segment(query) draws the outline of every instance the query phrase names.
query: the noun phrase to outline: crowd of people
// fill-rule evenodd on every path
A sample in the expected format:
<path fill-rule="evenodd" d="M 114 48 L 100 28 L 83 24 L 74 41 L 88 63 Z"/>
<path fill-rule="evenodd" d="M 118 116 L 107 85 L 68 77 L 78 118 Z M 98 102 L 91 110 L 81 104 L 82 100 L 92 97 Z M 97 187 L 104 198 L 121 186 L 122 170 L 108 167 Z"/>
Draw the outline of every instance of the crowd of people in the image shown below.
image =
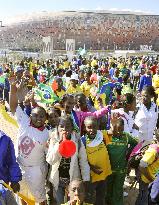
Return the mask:
<path fill-rule="evenodd" d="M 36 203 L 40 205 L 90 205 L 124 205 L 124 196 L 128 195 L 124 191 L 125 180 L 133 184 L 130 174 L 131 170 L 135 172 L 135 180 L 139 185 L 139 193 L 134 205 L 159 205 L 159 120 L 158 116 L 159 92 L 159 61 L 158 57 L 149 56 L 122 58 L 109 57 L 101 59 L 78 56 L 73 58 L 70 63 L 67 58 L 59 60 L 48 59 L 44 61 L 26 58 L 20 62 L 11 62 L 0 66 L 0 102 L 1 116 L 8 120 L 8 126 L 18 126 L 17 143 L 12 142 L 10 137 L 0 130 L 0 205 L 15 205 L 19 202 L 23 205 L 32 205 Z M 10 189 L 19 196 L 20 201 L 16 202 Z"/>
<path fill-rule="evenodd" d="M 153 49 L 156 49 L 158 44 L 158 29 L 159 21 L 158 16 L 147 15 L 127 14 L 114 14 L 91 12 L 69 12 L 49 13 L 45 12 L 42 14 L 36 14 L 28 19 L 28 16 L 22 17 L 20 22 L 20 17 L 16 20 L 20 23 L 13 24 L 5 27 L 1 30 L 0 35 L 0 44 L 1 48 L 16 48 L 25 49 L 25 47 L 34 49 L 39 47 L 42 42 L 41 38 L 44 36 L 52 36 L 54 39 L 54 50 L 65 50 L 65 40 L 71 38 L 75 39 L 76 43 L 76 49 L 83 46 L 85 44 L 87 50 L 108 50 L 119 49 L 139 50 L 141 45 L 153 46 Z"/>

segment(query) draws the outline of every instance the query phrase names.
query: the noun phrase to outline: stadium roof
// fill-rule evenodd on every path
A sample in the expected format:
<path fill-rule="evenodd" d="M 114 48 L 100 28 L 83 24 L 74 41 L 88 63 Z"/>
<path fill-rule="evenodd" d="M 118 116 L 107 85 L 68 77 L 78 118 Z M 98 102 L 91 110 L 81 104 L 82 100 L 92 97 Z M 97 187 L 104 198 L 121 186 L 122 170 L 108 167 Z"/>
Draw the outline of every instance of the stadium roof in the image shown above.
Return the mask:
<path fill-rule="evenodd" d="M 151 13 L 143 12 L 139 11 L 123 10 L 117 11 L 119 10 L 115 10 L 111 9 L 113 10 L 83 10 L 73 11 L 75 10 L 69 11 L 55 11 L 51 12 L 45 11 L 30 13 L 22 15 L 16 16 L 9 18 L 4 19 L 3 24 L 4 25 L 9 25 L 23 23 L 31 21 L 33 21 L 48 20 L 49 18 L 56 17 L 61 17 L 66 15 L 67 14 L 68 16 L 75 15 L 75 13 L 80 14 L 78 15 L 91 14 L 107 14 L 124 15 L 144 15 L 156 16 L 155 14 Z"/>

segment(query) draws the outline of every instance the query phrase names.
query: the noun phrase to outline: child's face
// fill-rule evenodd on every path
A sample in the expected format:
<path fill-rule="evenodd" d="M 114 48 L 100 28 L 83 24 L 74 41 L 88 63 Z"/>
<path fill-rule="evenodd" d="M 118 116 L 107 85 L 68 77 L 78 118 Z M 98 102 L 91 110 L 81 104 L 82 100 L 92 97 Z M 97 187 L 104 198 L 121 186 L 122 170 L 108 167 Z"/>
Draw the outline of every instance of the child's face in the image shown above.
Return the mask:
<path fill-rule="evenodd" d="M 69 194 L 71 203 L 72 202 L 80 202 L 81 205 L 84 201 L 85 195 L 84 186 L 82 182 L 74 181 L 73 181 L 70 186 L 69 189 Z"/>
<path fill-rule="evenodd" d="M 117 122 L 113 127 L 113 135 L 117 137 L 120 136 L 118 137 L 122 136 L 124 129 L 124 124 Z"/>
<path fill-rule="evenodd" d="M 149 104 L 151 101 L 151 96 L 148 92 L 144 91 L 143 90 L 141 94 L 142 98 L 142 103 L 145 105 Z"/>
<path fill-rule="evenodd" d="M 76 87 L 76 86 L 78 83 L 78 81 L 74 79 L 72 79 L 71 78 L 70 83 L 72 87 Z"/>
<path fill-rule="evenodd" d="M 46 113 L 43 109 L 35 108 L 32 110 L 31 117 L 31 121 L 33 125 L 34 126 L 38 128 L 44 126 L 45 122 L 47 118 Z"/>
<path fill-rule="evenodd" d="M 56 111 L 52 109 L 53 110 L 49 110 L 48 115 L 48 120 L 49 124 L 53 127 L 56 127 L 58 125 L 59 119 L 59 115 Z"/>
<path fill-rule="evenodd" d="M 84 76 L 85 80 L 88 81 L 90 80 L 90 75 L 87 73 L 85 73 Z"/>
<path fill-rule="evenodd" d="M 67 114 L 71 113 L 72 110 L 74 106 L 74 99 L 75 98 L 71 97 L 64 103 L 64 109 Z"/>
<path fill-rule="evenodd" d="M 69 138 L 73 130 L 73 127 L 71 121 L 69 120 L 65 121 L 67 120 L 60 120 L 59 124 L 58 129 L 60 136 L 66 136 L 68 140 L 68 136 Z"/>
<path fill-rule="evenodd" d="M 88 135 L 90 139 L 94 139 L 96 136 L 98 127 L 97 122 L 97 121 L 90 120 L 86 120 L 85 123 L 85 128 L 86 132 Z"/>
<path fill-rule="evenodd" d="M 82 109 L 80 110 L 83 110 L 87 108 L 86 97 L 84 96 L 78 96 L 76 99 L 77 106 L 80 108 Z"/>
<path fill-rule="evenodd" d="M 58 78 L 60 79 L 57 79 L 56 81 L 58 84 L 58 88 L 61 89 L 63 85 L 63 83 L 62 79 Z"/>
<path fill-rule="evenodd" d="M 151 71 L 149 70 L 147 70 L 146 73 L 147 75 L 151 75 Z"/>
<path fill-rule="evenodd" d="M 128 104 L 130 112 L 131 111 L 135 111 L 136 109 L 136 97 L 131 104 Z"/>
<path fill-rule="evenodd" d="M 84 72 L 80 72 L 79 75 L 79 79 L 84 79 Z"/>

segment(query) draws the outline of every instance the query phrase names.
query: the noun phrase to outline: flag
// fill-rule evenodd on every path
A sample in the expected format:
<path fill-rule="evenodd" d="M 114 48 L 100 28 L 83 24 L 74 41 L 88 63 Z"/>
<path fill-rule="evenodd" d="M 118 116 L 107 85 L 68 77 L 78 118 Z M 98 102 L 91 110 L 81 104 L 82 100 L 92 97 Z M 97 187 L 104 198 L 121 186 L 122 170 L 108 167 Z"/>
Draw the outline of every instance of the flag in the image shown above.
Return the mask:
<path fill-rule="evenodd" d="M 12 124 L 13 125 L 17 128 L 18 128 L 18 125 L 16 120 L 7 113 L 5 109 L 5 105 L 0 105 L 0 113 L 6 121 Z"/>
<path fill-rule="evenodd" d="M 51 104 L 57 101 L 59 101 L 59 98 L 57 96 L 53 91 L 50 86 L 43 84 L 39 84 L 38 88 L 35 88 L 34 91 L 37 96 L 40 97 L 41 103 Z"/>

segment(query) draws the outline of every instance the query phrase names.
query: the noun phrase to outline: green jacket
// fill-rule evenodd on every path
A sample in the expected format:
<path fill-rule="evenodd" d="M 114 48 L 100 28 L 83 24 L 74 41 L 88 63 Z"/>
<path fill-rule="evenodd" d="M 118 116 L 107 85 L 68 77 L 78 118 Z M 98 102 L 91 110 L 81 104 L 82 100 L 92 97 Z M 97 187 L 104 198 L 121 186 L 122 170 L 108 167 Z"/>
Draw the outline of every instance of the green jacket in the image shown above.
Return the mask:
<path fill-rule="evenodd" d="M 119 138 L 119 137 L 112 136 L 112 141 L 107 145 L 107 149 L 109 154 L 110 163 L 111 163 L 112 172 L 117 172 L 115 171 L 122 172 L 126 172 L 127 166 L 127 158 L 129 154 L 130 154 L 132 150 L 137 144 L 137 140 L 131 136 L 131 135 L 127 133 L 123 133 L 123 136 Z"/>

